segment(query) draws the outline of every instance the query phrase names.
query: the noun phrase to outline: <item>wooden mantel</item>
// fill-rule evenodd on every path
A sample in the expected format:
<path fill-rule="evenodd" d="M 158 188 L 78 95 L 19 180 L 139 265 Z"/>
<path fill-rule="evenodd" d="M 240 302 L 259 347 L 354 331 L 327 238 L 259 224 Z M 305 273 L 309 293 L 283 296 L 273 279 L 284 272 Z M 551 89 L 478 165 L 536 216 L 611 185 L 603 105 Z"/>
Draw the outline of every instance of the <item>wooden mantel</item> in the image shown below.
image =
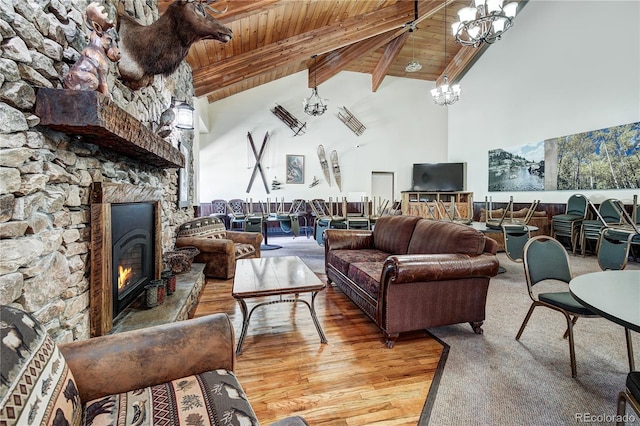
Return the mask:
<path fill-rule="evenodd" d="M 137 119 L 119 107 L 112 101 L 101 93 L 94 91 L 42 88 L 38 88 L 35 113 L 40 119 L 40 124 L 51 129 L 73 135 L 81 135 L 89 142 L 101 146 L 106 147 L 144 163 L 163 168 L 181 168 L 185 166 L 185 159 L 183 154 L 169 142 L 161 138 L 141 124 Z"/>

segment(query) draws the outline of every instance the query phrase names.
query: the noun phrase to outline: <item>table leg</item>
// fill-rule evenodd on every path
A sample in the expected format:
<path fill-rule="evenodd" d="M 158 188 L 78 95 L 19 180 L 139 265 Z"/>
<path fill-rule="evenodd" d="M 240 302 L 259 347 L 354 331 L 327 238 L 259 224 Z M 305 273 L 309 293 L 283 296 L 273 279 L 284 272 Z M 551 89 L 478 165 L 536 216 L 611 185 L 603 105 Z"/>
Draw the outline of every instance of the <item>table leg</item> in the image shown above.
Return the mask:
<path fill-rule="evenodd" d="M 236 299 L 240 302 L 243 319 L 243 324 L 241 334 L 240 334 L 236 350 L 236 355 L 242 354 L 242 347 L 244 339 L 245 339 L 249 323 L 250 315 L 248 311 L 247 305 L 244 299 Z"/>
<path fill-rule="evenodd" d="M 636 371 L 635 368 L 635 364 L 633 347 L 632 340 L 631 331 L 627 328 L 625 328 L 625 331 L 627 348 L 629 363 L 630 371 Z"/>
<path fill-rule="evenodd" d="M 314 305 L 315 299 L 318 292 L 313 292 L 312 295 L 311 305 L 309 307 L 311 314 L 313 320 L 316 328 L 321 339 L 321 343 L 323 343 L 327 344 L 328 342 L 320 324 L 317 318 L 317 317 Z"/>

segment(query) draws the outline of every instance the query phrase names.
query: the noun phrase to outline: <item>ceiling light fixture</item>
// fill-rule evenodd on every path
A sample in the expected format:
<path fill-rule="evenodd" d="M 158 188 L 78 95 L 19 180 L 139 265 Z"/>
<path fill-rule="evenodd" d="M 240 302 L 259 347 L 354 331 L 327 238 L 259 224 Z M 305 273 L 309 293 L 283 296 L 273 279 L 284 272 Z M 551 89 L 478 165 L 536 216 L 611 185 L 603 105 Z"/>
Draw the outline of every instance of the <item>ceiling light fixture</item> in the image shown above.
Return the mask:
<path fill-rule="evenodd" d="M 416 36 L 412 37 L 412 62 L 411 62 L 405 67 L 405 71 L 408 72 L 415 72 L 419 71 L 422 67 L 422 66 L 419 62 L 415 60 L 414 51 L 415 37 Z M 412 34 L 416 29 L 415 24 L 411 24 L 411 26 L 409 30 Z"/>
<path fill-rule="evenodd" d="M 321 115 L 325 113 L 327 109 L 327 99 L 322 99 L 319 95 L 317 89 L 316 76 L 317 78 L 317 55 L 313 55 L 314 61 L 314 86 L 311 93 L 310 97 L 303 99 L 303 104 L 304 112 L 308 114 L 308 115 L 317 116 Z"/>
<path fill-rule="evenodd" d="M 431 94 L 435 103 L 441 106 L 446 106 L 454 104 L 455 102 L 459 100 L 461 90 L 459 84 L 449 85 L 448 76 L 444 73 L 442 84 L 431 90 Z M 445 67 L 446 69 L 447 58 L 446 49 L 447 39 L 446 41 L 447 32 L 447 0 L 444 0 L 444 58 Z"/>
<path fill-rule="evenodd" d="M 511 2 L 503 6 L 503 0 L 472 0 L 473 6 L 463 8 L 458 11 L 459 21 L 452 24 L 452 32 L 457 42 L 465 46 L 479 47 L 484 42 L 490 44 L 495 42 L 500 39 L 502 34 L 508 30 L 513 24 L 513 18 L 515 18 L 518 5 L 518 2 Z"/>

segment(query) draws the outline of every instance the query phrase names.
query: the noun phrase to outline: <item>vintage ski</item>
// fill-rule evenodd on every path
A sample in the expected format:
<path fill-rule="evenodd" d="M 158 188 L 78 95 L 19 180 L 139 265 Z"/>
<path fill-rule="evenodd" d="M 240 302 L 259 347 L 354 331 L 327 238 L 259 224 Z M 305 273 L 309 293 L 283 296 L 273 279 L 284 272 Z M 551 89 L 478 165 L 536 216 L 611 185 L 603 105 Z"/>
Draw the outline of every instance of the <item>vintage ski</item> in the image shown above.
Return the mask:
<path fill-rule="evenodd" d="M 317 151 L 319 159 L 322 169 L 323 173 L 328 184 L 331 186 L 331 183 L 329 167 L 326 157 L 325 152 L 323 144 L 319 145 Z"/>
<path fill-rule="evenodd" d="M 338 162 L 338 155 L 336 150 L 333 150 L 330 155 L 332 166 L 334 178 L 338 187 L 341 193 L 342 190 L 341 187 L 341 173 L 340 168 Z"/>

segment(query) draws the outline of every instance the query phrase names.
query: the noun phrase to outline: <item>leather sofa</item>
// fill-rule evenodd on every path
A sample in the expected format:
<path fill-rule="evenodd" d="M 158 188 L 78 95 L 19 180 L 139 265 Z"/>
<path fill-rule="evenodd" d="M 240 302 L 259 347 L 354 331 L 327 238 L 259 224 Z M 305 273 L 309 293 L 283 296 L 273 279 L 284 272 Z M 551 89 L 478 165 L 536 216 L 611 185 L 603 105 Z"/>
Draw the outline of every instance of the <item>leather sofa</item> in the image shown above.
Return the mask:
<path fill-rule="evenodd" d="M 539 229 L 530 233 L 532 237 L 540 235 L 550 235 L 551 227 L 551 222 L 546 212 L 544 211 L 535 211 L 528 224 L 532 226 L 536 226 Z M 498 245 L 497 251 L 505 251 L 504 235 L 500 229 L 495 231 L 489 231 L 485 232 L 485 236 L 494 240 Z M 526 217 L 529 211 L 527 207 L 514 211 L 512 215 L 507 214 L 507 218 L 521 219 Z M 492 218 L 498 218 L 502 217 L 504 210 L 502 209 L 490 210 L 490 214 Z M 485 208 L 480 208 L 480 222 L 485 222 L 486 220 Z"/>
<path fill-rule="evenodd" d="M 430 220 L 414 216 L 388 216 L 378 219 L 373 231 L 327 229 L 324 236 L 325 256 L 325 267 L 328 283 L 334 283 L 383 331 L 387 347 L 392 348 L 400 333 L 465 322 L 469 322 L 476 333 L 482 333 L 482 325 L 485 318 L 486 299 L 490 278 L 498 273 L 499 262 L 495 255 L 497 244 L 470 226 L 448 222 Z"/>
<path fill-rule="evenodd" d="M 256 416 L 233 370 L 235 365 L 234 330 L 227 314 L 221 313 L 183 321 L 57 345 L 33 316 L 17 308 L 1 305 L 0 316 L 3 323 L 2 376 L 0 387 L 0 424 L 68 424 L 77 425 L 146 424 L 187 425 L 202 424 L 225 425 L 258 424 Z M 307 425 L 303 418 L 294 415 L 273 424 L 280 426 Z"/>
<path fill-rule="evenodd" d="M 201 217 L 182 224 L 177 231 L 176 246 L 181 247 L 194 246 L 201 252 L 194 258 L 194 262 L 205 264 L 204 274 L 208 277 L 223 279 L 229 279 L 234 277 L 236 260 L 246 258 L 259 258 L 261 254 L 260 250 L 263 237 L 260 233 L 228 230 L 220 219 L 213 217 Z"/>

